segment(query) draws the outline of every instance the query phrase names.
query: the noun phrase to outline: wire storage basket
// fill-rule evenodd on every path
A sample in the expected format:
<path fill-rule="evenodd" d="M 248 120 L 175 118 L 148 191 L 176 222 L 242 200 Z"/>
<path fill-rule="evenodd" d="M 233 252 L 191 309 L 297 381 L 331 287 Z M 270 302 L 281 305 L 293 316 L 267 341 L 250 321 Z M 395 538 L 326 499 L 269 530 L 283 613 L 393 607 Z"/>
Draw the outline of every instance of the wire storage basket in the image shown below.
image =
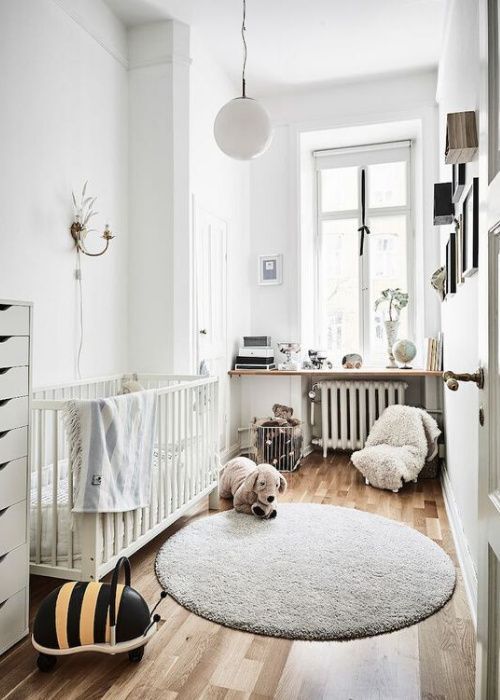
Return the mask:
<path fill-rule="evenodd" d="M 257 419 L 250 425 L 251 449 L 255 460 L 258 464 L 264 463 L 270 464 L 280 471 L 294 472 L 299 466 L 302 458 L 303 440 L 302 425 L 299 421 L 292 425 L 285 421 L 273 419 Z"/>

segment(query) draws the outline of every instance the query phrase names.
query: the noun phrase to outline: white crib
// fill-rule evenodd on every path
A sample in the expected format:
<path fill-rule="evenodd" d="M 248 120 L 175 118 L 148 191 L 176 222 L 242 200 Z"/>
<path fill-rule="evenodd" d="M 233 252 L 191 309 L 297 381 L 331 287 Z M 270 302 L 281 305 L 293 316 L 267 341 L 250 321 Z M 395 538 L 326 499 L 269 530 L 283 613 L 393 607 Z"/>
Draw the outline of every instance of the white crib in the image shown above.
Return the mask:
<path fill-rule="evenodd" d="M 218 429 L 218 381 L 216 377 L 141 375 L 136 377 L 145 389 L 158 394 L 152 489 L 149 507 L 113 514 L 73 513 L 73 475 L 69 458 L 69 448 L 63 422 L 63 413 L 67 400 L 106 397 L 118 394 L 127 375 L 116 375 L 35 390 L 33 401 L 31 480 L 31 542 L 30 571 L 35 574 L 82 581 L 97 580 L 113 569 L 120 556 L 128 556 L 139 549 L 217 487 L 218 469 L 217 435 Z"/>

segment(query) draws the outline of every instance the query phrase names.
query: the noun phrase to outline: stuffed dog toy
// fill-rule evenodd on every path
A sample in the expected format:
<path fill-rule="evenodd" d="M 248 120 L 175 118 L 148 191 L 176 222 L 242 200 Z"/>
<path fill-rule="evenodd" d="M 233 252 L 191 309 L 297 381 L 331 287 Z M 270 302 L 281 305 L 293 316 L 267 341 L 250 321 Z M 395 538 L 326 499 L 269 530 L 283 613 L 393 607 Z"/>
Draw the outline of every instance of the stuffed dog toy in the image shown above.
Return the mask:
<path fill-rule="evenodd" d="M 255 515 L 260 518 L 275 518 L 277 514 L 276 506 L 278 493 L 284 493 L 287 486 L 285 478 L 272 466 L 268 464 L 257 465 L 250 459 L 243 457 L 237 457 L 227 463 L 221 473 L 220 480 L 219 493 L 222 498 L 233 498 L 234 507 L 236 511 Z"/>

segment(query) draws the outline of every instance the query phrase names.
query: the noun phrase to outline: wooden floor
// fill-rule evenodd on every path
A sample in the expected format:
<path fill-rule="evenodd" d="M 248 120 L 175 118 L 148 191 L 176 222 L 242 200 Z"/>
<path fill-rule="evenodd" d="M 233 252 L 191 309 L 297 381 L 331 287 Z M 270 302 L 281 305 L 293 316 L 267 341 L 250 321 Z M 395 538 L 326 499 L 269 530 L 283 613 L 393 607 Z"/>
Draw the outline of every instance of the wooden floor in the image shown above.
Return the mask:
<path fill-rule="evenodd" d="M 148 646 L 143 661 L 137 667 L 124 658 L 87 654 L 59 659 L 55 672 L 40 674 L 35 665 L 36 656 L 28 640 L 20 643 L 0 659 L 0 698 L 60 699 L 87 698 L 125 699 L 222 698 L 233 700 L 274 698 L 291 699 L 411 700 L 416 697 L 431 700 L 471 700 L 474 695 L 474 631 L 459 573 L 458 587 L 449 603 L 431 618 L 405 630 L 377 637 L 347 642 L 295 642 L 252 635 L 222 627 L 191 614 L 168 598 L 162 605 L 161 614 L 166 621 Z M 336 455 L 324 460 L 315 454 L 307 459 L 299 471 L 289 477 L 290 488 L 283 500 L 336 504 L 380 514 L 409 524 L 436 541 L 456 560 L 439 481 L 427 480 L 407 486 L 399 495 L 367 487 L 345 455 Z M 159 591 L 153 568 L 155 554 L 165 539 L 192 519 L 185 517 L 132 558 L 133 583 L 149 602 L 156 601 Z M 36 608 L 42 597 L 57 584 L 54 580 L 32 577 L 32 610 Z M 201 507 L 192 517 L 204 517 L 208 511 Z"/>

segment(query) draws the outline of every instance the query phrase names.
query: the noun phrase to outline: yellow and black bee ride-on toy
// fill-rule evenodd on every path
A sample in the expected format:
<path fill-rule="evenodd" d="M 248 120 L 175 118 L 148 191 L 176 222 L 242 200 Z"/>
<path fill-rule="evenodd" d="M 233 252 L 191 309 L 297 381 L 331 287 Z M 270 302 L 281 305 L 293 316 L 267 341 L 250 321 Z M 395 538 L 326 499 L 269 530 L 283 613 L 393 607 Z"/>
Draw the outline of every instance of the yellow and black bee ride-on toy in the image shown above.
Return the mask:
<path fill-rule="evenodd" d="M 131 662 L 141 662 L 145 646 L 157 630 L 160 616 L 152 613 L 167 594 L 162 591 L 160 600 L 151 611 L 143 597 L 131 586 L 131 573 L 129 560 L 122 556 L 117 563 L 110 584 L 98 582 L 69 582 L 52 591 L 41 604 L 35 619 L 32 640 L 33 646 L 39 653 L 37 664 L 40 671 L 49 671 L 55 666 L 58 656 L 89 651 L 95 651 L 108 654 L 128 653 Z M 123 566 L 125 573 L 125 584 L 118 584 L 119 574 Z"/>

